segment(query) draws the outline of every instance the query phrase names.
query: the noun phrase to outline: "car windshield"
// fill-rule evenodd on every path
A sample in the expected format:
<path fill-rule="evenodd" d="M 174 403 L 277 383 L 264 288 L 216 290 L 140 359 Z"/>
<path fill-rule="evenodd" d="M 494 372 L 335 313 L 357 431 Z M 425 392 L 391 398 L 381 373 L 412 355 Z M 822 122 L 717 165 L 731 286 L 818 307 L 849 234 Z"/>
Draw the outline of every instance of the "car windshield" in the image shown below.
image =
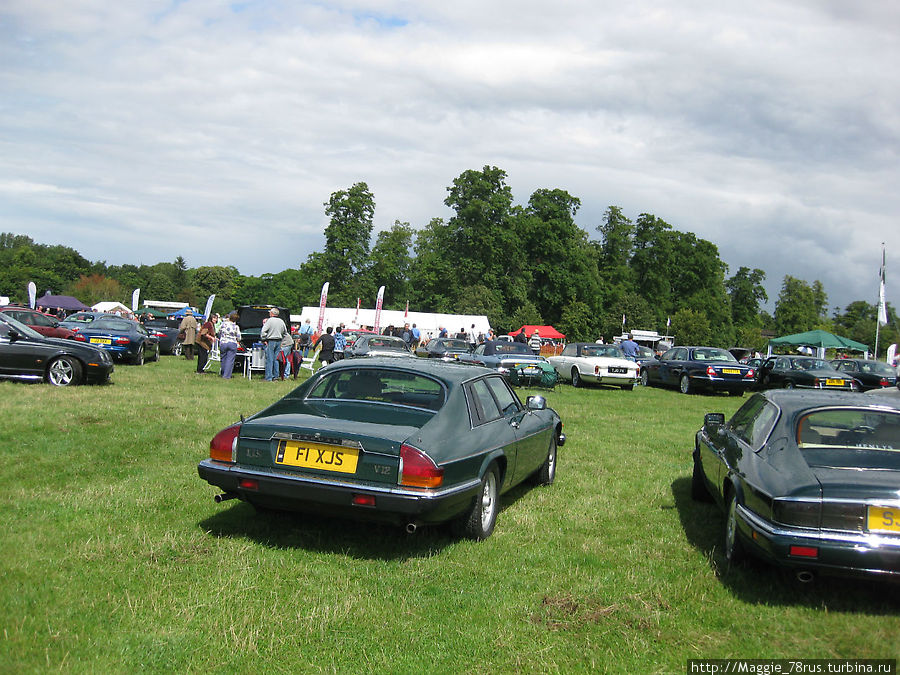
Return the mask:
<path fill-rule="evenodd" d="M 468 351 L 469 345 L 467 341 L 456 339 L 448 339 L 438 342 L 435 346 L 439 348 Z"/>
<path fill-rule="evenodd" d="M 900 412 L 883 410 L 846 408 L 814 411 L 800 418 L 797 427 L 798 446 L 802 449 L 819 448 L 839 448 L 876 450 L 892 452 L 900 452 Z"/>
<path fill-rule="evenodd" d="M 341 370 L 326 376 L 312 388 L 306 399 L 329 399 L 367 401 L 412 406 L 437 411 L 443 406 L 445 399 L 444 386 L 438 381 L 422 374 L 384 369 L 361 368 Z"/>
<path fill-rule="evenodd" d="M 31 338 L 35 338 L 42 339 L 42 336 L 33 329 L 8 315 L 0 314 L 0 323 L 6 323 L 5 329 L 3 332 L 4 337 L 8 336 L 8 330 L 13 329 L 21 335 Z"/>
<path fill-rule="evenodd" d="M 95 316 L 91 314 L 76 313 L 66 318 L 66 322 L 77 323 L 89 323 L 95 320 Z"/>
<path fill-rule="evenodd" d="M 624 358 L 624 353 L 617 347 L 613 345 L 607 345 L 596 344 L 592 345 L 584 345 L 582 348 L 582 355 L 588 357 Z"/>
<path fill-rule="evenodd" d="M 896 376 L 896 372 L 889 366 L 885 363 L 873 361 L 861 361 L 859 364 L 860 371 L 863 373 L 876 375 L 886 377 L 892 377 Z"/>
<path fill-rule="evenodd" d="M 637 357 L 643 359 L 650 359 L 654 358 L 654 354 L 653 350 L 648 347 L 644 346 L 639 346 L 638 349 Z"/>
<path fill-rule="evenodd" d="M 833 370 L 832 366 L 827 362 L 823 360 L 811 358 L 794 358 L 790 360 L 792 368 L 796 370 L 820 370 L 824 369 L 829 370 Z"/>
<path fill-rule="evenodd" d="M 729 352 L 723 349 L 713 348 L 698 348 L 693 351 L 693 359 L 697 361 L 730 362 L 736 362 L 735 357 Z"/>
<path fill-rule="evenodd" d="M 368 346 L 371 348 L 381 348 L 406 350 L 406 344 L 399 338 L 388 336 L 373 336 L 368 341 Z"/>
<path fill-rule="evenodd" d="M 525 354 L 529 355 L 533 354 L 532 350 L 527 344 L 515 342 L 507 343 L 509 342 L 494 342 L 494 353 L 499 354 Z"/>
<path fill-rule="evenodd" d="M 134 325 L 132 322 L 120 319 L 99 319 L 92 323 L 91 328 L 93 330 L 106 330 L 127 332 L 132 330 Z"/>

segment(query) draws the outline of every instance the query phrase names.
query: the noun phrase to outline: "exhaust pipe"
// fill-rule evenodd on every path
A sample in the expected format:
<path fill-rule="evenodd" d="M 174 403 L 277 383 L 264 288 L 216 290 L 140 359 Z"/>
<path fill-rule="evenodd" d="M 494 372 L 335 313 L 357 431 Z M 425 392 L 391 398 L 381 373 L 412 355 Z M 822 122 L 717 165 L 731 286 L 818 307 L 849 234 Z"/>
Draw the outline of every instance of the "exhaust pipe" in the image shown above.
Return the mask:
<path fill-rule="evenodd" d="M 807 570 L 802 570 L 796 573 L 796 577 L 799 582 L 804 584 L 813 582 L 815 579 L 815 574 Z"/>
<path fill-rule="evenodd" d="M 416 524 L 411 522 L 406 525 L 406 532 L 411 535 L 415 533 L 417 529 L 417 525 Z"/>
<path fill-rule="evenodd" d="M 214 500 L 217 504 L 225 501 L 237 498 L 239 496 L 235 493 L 228 492 L 220 494 L 214 496 Z"/>

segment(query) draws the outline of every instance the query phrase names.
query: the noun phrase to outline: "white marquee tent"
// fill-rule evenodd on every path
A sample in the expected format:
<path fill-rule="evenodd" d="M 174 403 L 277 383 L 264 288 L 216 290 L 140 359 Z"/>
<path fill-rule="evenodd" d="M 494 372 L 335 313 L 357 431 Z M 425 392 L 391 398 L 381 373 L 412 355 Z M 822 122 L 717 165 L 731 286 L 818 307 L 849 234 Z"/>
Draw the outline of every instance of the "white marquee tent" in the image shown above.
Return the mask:
<path fill-rule="evenodd" d="M 474 323 L 476 333 L 486 333 L 491 328 L 488 319 L 485 315 L 466 315 L 444 314 L 395 310 L 382 310 L 380 324 L 381 330 L 391 325 L 402 327 L 405 323 L 414 324 L 420 329 L 424 338 L 437 336 L 441 327 L 445 327 L 452 336 L 462 329 L 469 330 Z M 342 323 L 348 328 L 371 327 L 375 322 L 375 309 L 360 309 L 357 316 L 357 308 L 347 308 L 325 307 L 323 330 L 329 326 L 334 327 Z M 308 318 L 315 330 L 318 323 L 320 309 L 317 305 L 312 307 L 306 306 L 299 315 L 291 314 L 291 322 L 295 324 L 303 323 Z"/>

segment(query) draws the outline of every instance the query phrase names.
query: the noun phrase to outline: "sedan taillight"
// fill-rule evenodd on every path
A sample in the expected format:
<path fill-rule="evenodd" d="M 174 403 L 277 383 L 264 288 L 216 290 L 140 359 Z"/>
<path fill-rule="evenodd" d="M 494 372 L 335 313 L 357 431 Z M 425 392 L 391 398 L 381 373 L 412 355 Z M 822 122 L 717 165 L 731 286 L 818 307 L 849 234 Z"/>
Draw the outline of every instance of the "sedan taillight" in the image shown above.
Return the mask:
<path fill-rule="evenodd" d="M 119 337 L 114 340 L 115 344 L 120 345 L 126 345 L 130 343 L 130 339 L 125 337 Z"/>
<path fill-rule="evenodd" d="M 712 377 L 716 376 L 716 371 L 712 366 L 708 366 L 706 370 L 707 374 L 708 375 Z"/>
<path fill-rule="evenodd" d="M 83 334 L 77 333 L 72 336 L 72 339 L 77 340 L 75 341 L 85 342 L 87 341 L 86 337 Z"/>
<path fill-rule="evenodd" d="M 233 463 L 236 461 L 237 442 L 240 428 L 240 424 L 234 424 L 217 433 L 210 442 L 210 458 L 217 461 Z"/>
<path fill-rule="evenodd" d="M 439 487 L 443 481 L 444 469 L 436 465 L 430 457 L 420 450 L 404 443 L 400 449 L 401 471 L 399 484 L 412 487 L 433 488 Z"/>
<path fill-rule="evenodd" d="M 752 368 L 746 372 L 745 377 L 745 378 L 752 379 L 755 377 L 755 372 Z"/>

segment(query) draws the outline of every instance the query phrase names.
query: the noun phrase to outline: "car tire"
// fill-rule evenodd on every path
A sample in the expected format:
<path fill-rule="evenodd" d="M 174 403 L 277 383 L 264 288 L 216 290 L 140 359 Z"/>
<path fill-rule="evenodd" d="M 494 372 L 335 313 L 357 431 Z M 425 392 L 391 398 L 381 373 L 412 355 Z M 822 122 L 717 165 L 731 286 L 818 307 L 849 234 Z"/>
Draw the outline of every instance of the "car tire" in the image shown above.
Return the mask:
<path fill-rule="evenodd" d="M 571 371 L 571 379 L 573 387 L 580 387 L 582 384 L 582 380 L 579 371 L 577 367 L 573 367 Z"/>
<path fill-rule="evenodd" d="M 155 362 L 159 362 L 161 353 L 159 345 L 157 344 L 152 361 Z"/>
<path fill-rule="evenodd" d="M 790 380 L 786 380 L 784 383 L 784 388 L 787 389 L 793 389 L 796 387 L 795 386 L 794 382 Z"/>
<path fill-rule="evenodd" d="M 539 485 L 550 485 L 554 482 L 555 478 L 557 458 L 557 446 L 556 431 L 554 430 L 551 435 L 551 439 L 547 455 L 544 462 L 535 474 L 535 483 Z"/>
<path fill-rule="evenodd" d="M 490 536 L 494 528 L 499 507 L 499 482 L 498 473 L 495 465 L 491 465 L 487 470 L 481 481 L 479 491 L 467 513 L 455 522 L 457 534 L 476 541 L 481 541 Z"/>
<path fill-rule="evenodd" d="M 144 346 L 142 343 L 138 348 L 138 352 L 131 362 L 135 365 L 142 366 L 144 363 Z"/>
<path fill-rule="evenodd" d="M 693 459 L 693 469 L 691 483 L 691 496 L 694 501 L 703 502 L 708 502 L 712 501 L 711 496 L 705 484 L 700 461 L 695 452 Z"/>
<path fill-rule="evenodd" d="M 682 374 L 679 382 L 679 386 L 681 393 L 685 394 L 689 394 L 693 393 L 693 388 L 689 376 L 686 374 Z"/>
<path fill-rule="evenodd" d="M 641 375 L 641 384 L 644 386 L 649 386 L 649 374 L 647 370 L 642 370 Z"/>
<path fill-rule="evenodd" d="M 737 495 L 734 491 L 730 491 L 724 531 L 724 553 L 726 561 L 729 565 L 737 564 L 742 561 L 745 556 L 744 549 L 739 537 L 736 512 L 738 503 Z"/>
<path fill-rule="evenodd" d="M 55 386 L 68 386 L 78 384 L 81 380 L 82 367 L 79 361 L 72 357 L 63 355 L 56 358 L 48 365 L 46 376 L 46 381 Z"/>
<path fill-rule="evenodd" d="M 182 354 L 182 344 L 181 342 L 177 342 L 173 347 L 171 354 L 175 356 L 181 356 Z"/>

